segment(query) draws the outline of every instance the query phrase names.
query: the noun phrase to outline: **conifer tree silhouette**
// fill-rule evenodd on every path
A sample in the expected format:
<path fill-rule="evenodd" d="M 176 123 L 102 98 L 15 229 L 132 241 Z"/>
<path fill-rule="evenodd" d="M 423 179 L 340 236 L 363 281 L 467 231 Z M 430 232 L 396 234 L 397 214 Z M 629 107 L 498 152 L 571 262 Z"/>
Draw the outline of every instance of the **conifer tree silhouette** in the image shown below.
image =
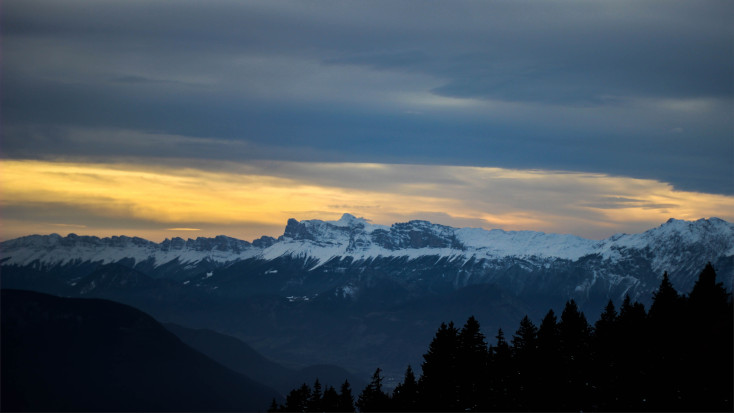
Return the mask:
<path fill-rule="evenodd" d="M 510 385 L 512 370 L 512 362 L 511 351 L 509 345 L 505 339 L 503 330 L 499 328 L 496 338 L 496 344 L 490 347 L 490 372 L 489 377 L 490 389 L 489 391 L 490 403 L 489 407 L 493 410 L 507 411 L 512 405 L 512 401 L 510 397 Z"/>
<path fill-rule="evenodd" d="M 559 398 L 562 384 L 557 375 L 561 367 L 559 348 L 559 334 L 557 322 L 557 317 L 551 308 L 543 319 L 538 330 L 538 369 L 539 373 L 537 377 L 538 382 L 543 384 L 538 389 L 538 395 L 536 399 L 532 401 L 534 405 L 530 410 L 538 410 L 551 411 L 560 409 L 560 400 Z"/>
<path fill-rule="evenodd" d="M 299 412 L 308 411 L 309 403 L 311 396 L 311 390 L 309 386 L 304 382 L 300 388 L 294 389 L 287 395 L 286 399 L 286 403 L 284 407 L 284 411 L 289 412 Z"/>
<path fill-rule="evenodd" d="M 421 409 L 428 411 L 454 411 L 458 409 L 457 402 L 457 384 L 456 365 L 458 337 L 458 331 L 452 321 L 448 325 L 442 323 L 429 346 L 428 352 L 423 355 L 422 374 L 419 380 L 419 391 L 421 399 Z"/>
<path fill-rule="evenodd" d="M 663 324 L 668 324 L 673 320 L 680 322 L 681 313 L 683 309 L 683 298 L 673 286 L 666 271 L 663 276 L 660 286 L 653 294 L 653 302 L 650 308 L 648 315 L 654 323 Z"/>
<path fill-rule="evenodd" d="M 511 396 L 515 407 L 519 410 L 533 410 L 534 405 L 532 401 L 537 394 L 540 384 L 537 378 L 538 372 L 538 329 L 526 315 L 521 321 L 518 329 L 512 339 L 512 358 L 514 366 L 510 382 Z"/>
<path fill-rule="evenodd" d="M 369 383 L 358 397 L 357 406 L 361 412 L 382 412 L 390 410 L 390 398 L 382 389 L 383 385 L 382 383 L 384 379 L 381 374 L 382 370 L 378 367 L 373 375 L 370 383 Z"/>
<path fill-rule="evenodd" d="M 322 387 L 318 378 L 316 378 L 313 386 L 313 390 L 311 391 L 311 395 L 308 401 L 308 410 L 312 412 L 323 410 L 321 405 L 322 401 Z"/>
<path fill-rule="evenodd" d="M 343 412 L 351 412 L 355 411 L 354 400 L 350 384 L 347 379 L 341 386 L 339 395 L 338 406 L 338 411 Z"/>
<path fill-rule="evenodd" d="M 727 292 L 722 283 L 716 281 L 716 273 L 714 267 L 709 262 L 700 274 L 689 296 L 686 323 L 688 330 L 685 335 L 685 343 L 690 354 L 683 367 L 690 380 L 685 383 L 683 398 L 684 408 L 705 411 L 732 410 L 733 380 L 731 370 L 732 363 L 733 317 L 731 309 L 731 295 Z"/>
<path fill-rule="evenodd" d="M 617 410 L 618 388 L 620 379 L 617 330 L 618 314 L 611 298 L 594 326 L 591 344 L 592 372 L 591 376 L 595 382 L 592 391 L 592 397 L 595 401 L 595 408 L 602 410 Z"/>
<path fill-rule="evenodd" d="M 562 401 L 561 408 L 565 410 L 588 410 L 590 406 L 587 398 L 589 387 L 588 375 L 590 327 L 583 313 L 578 310 L 578 306 L 574 300 L 570 300 L 566 304 L 561 316 L 561 320 L 558 325 L 560 353 L 562 366 L 559 376 L 564 382 L 563 391 L 561 395 Z"/>
<path fill-rule="evenodd" d="M 327 412 L 339 412 L 339 395 L 333 386 L 327 386 L 323 393 L 323 396 L 321 400 L 320 411 Z"/>
<path fill-rule="evenodd" d="M 619 381 L 619 410 L 630 411 L 636 411 L 649 410 L 648 395 L 649 380 L 647 377 L 649 373 L 647 343 L 649 339 L 647 328 L 647 316 L 644 306 L 637 302 L 632 302 L 630 296 L 626 295 L 620 309 L 617 325 L 617 334 L 620 339 L 616 341 L 619 358 L 619 370 L 625 377 Z"/>
<path fill-rule="evenodd" d="M 685 357 L 685 349 L 682 325 L 684 321 L 685 299 L 676 291 L 671 282 L 667 272 L 664 272 L 659 288 L 653 294 L 653 300 L 648 313 L 647 331 L 649 339 L 647 352 L 648 374 L 648 383 L 647 404 L 651 409 L 660 410 L 680 410 L 683 399 L 683 388 L 687 385 L 678 377 L 677 370 L 681 367 Z"/>
<path fill-rule="evenodd" d="M 418 410 L 418 384 L 411 366 L 408 365 L 402 382 L 396 386 L 393 392 L 392 405 L 395 410 L 409 412 Z"/>
<path fill-rule="evenodd" d="M 477 409 L 486 402 L 486 388 L 488 384 L 488 377 L 487 373 L 489 358 L 487 346 L 484 335 L 480 332 L 480 325 L 474 316 L 471 316 L 462 328 L 458 335 L 456 366 L 458 394 L 458 407 L 462 410 L 468 410 L 472 411 Z"/>

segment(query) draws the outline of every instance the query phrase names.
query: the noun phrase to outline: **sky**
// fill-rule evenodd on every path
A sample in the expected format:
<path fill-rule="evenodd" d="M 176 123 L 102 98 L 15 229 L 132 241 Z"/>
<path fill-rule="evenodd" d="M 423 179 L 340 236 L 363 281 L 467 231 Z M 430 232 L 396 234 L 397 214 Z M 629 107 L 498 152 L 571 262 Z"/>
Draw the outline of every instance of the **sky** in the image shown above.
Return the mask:
<path fill-rule="evenodd" d="M 0 79 L 0 240 L 31 234 L 137 235 L 153 240 L 223 234 L 247 240 L 282 234 L 288 218 L 336 220 L 345 212 L 385 225 L 419 218 L 450 226 L 570 233 L 597 240 L 620 232 L 639 233 L 673 218 L 692 220 L 714 216 L 734 222 L 734 1 L 715 1 L 269 1 L 5 0 L 0 7 L 1 58 Z"/>

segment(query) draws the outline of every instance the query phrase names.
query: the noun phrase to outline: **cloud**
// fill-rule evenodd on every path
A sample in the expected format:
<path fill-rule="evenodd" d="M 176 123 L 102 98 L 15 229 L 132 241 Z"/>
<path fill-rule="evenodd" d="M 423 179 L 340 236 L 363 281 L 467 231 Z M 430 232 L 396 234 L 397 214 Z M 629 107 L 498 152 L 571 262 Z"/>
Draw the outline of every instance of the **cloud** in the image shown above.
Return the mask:
<path fill-rule="evenodd" d="M 69 229 L 74 228 L 83 229 L 88 227 L 85 225 L 74 224 L 54 223 L 48 223 L 49 226 L 54 227 L 69 228 Z"/>
<path fill-rule="evenodd" d="M 734 9 L 730 2 L 714 1 L 691 3 L 686 1 L 591 3 L 584 2 L 500 3 L 454 2 L 450 5 L 432 4 L 417 8 L 410 2 L 376 2 L 338 7 L 331 2 L 315 2 L 306 6 L 291 2 L 276 6 L 265 2 L 177 3 L 175 15 L 166 2 L 110 1 L 106 2 L 62 1 L 50 5 L 29 0 L 8 3 L 4 9 L 4 46 L 11 57 L 7 71 L 22 68 L 67 79 L 85 76 L 98 80 L 111 72 L 119 72 L 121 78 L 140 79 L 197 80 L 219 89 L 266 86 L 273 95 L 291 99 L 290 88 L 311 88 L 305 80 L 317 81 L 317 85 L 345 86 L 344 77 L 371 87 L 375 78 L 390 77 L 393 86 L 430 86 L 410 79 L 433 79 L 432 91 L 445 96 L 546 103 L 596 102 L 603 96 L 690 98 L 733 96 L 734 88 L 729 81 L 733 63 L 725 52 L 731 47 L 732 30 L 728 17 Z"/>
<path fill-rule="evenodd" d="M 305 219 L 337 219 L 344 211 L 366 217 L 376 223 L 387 224 L 415 219 L 425 219 L 446 225 L 572 233 L 593 238 L 602 238 L 617 232 L 640 232 L 673 217 L 687 219 L 715 216 L 734 221 L 734 198 L 720 195 L 676 191 L 669 185 L 656 181 L 595 174 L 554 171 L 424 165 L 330 163 L 266 162 L 244 166 L 237 163 L 223 163 L 212 169 L 202 167 L 142 164 L 103 164 L 4 160 L 0 184 L 4 195 L 0 203 L 4 217 L 12 220 L 12 231 L 38 231 L 40 222 L 66 223 L 86 226 L 91 231 L 99 229 L 137 234 L 135 228 L 144 228 L 148 236 L 159 240 L 172 230 L 195 229 L 202 235 L 224 234 L 249 239 L 264 235 L 279 236 L 288 218 Z"/>
<path fill-rule="evenodd" d="M 395 1 L 366 3 L 235 1 L 169 3 L 130 0 L 41 2 L 26 0 L 4 2 L 1 28 L 3 39 L 3 157 L 17 159 L 67 159 L 105 161 L 122 155 L 141 162 L 149 158 L 191 158 L 248 162 L 252 160 L 453 165 L 590 172 L 658 180 L 688 191 L 734 194 L 731 124 L 734 97 L 731 17 L 734 7 L 731 1 L 499 2 L 429 3 L 417 8 L 412 2 Z"/>
<path fill-rule="evenodd" d="M 608 197 L 601 197 L 597 200 L 583 204 L 589 207 L 600 209 L 618 209 L 631 208 L 654 209 L 662 210 L 667 209 L 674 209 L 680 206 L 680 205 L 672 203 L 651 203 L 644 199 L 640 199 L 606 196 Z"/>

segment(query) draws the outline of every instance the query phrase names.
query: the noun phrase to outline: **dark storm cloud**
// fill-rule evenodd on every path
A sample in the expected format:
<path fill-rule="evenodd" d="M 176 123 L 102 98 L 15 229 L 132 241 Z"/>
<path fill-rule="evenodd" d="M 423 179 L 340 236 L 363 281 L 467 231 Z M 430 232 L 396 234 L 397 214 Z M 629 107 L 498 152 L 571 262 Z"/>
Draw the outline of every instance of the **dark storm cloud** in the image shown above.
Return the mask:
<path fill-rule="evenodd" d="M 265 159 L 454 164 L 585 171 L 663 180 L 685 190 L 734 194 L 732 115 L 734 108 L 734 32 L 730 20 L 734 10 L 733 2 L 285 2 L 15 1 L 4 1 L 2 19 L 3 51 L 2 96 L 4 137 L 1 148 L 4 156 L 17 158 L 90 156 L 189 157 L 236 160 Z"/>

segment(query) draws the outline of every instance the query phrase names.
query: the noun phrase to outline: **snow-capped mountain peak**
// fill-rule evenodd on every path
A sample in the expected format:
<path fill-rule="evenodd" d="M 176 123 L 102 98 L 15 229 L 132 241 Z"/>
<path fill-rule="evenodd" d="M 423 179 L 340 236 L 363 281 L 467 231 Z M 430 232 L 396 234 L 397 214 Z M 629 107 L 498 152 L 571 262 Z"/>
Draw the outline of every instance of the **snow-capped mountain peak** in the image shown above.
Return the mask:
<path fill-rule="evenodd" d="M 656 274 L 678 267 L 693 271 L 696 264 L 734 255 L 734 225 L 717 218 L 694 221 L 671 220 L 641 234 L 619 234 L 600 241 L 586 239 L 572 235 L 524 231 L 487 230 L 476 228 L 455 228 L 418 220 L 385 226 L 373 224 L 366 219 L 345 213 L 339 220 L 333 221 L 289 219 L 282 236 L 277 239 L 264 237 L 251 243 L 226 236 L 190 239 L 175 238 L 156 243 L 139 238 L 125 236 L 102 238 L 72 234 L 65 237 L 55 234 L 45 236 L 33 235 L 0 243 L 0 259 L 3 265 L 27 266 L 32 264 L 46 268 L 84 262 L 106 264 L 125 260 L 136 265 L 144 262 L 153 268 L 172 263 L 192 268 L 207 262 L 211 265 L 221 265 L 252 258 L 266 261 L 286 257 L 298 257 L 309 260 L 312 269 L 335 258 L 359 261 L 381 258 L 406 258 L 410 260 L 428 256 L 458 259 L 462 262 L 476 261 L 497 262 L 510 258 L 539 263 L 559 260 L 575 262 L 585 257 L 598 257 L 603 260 L 619 263 L 644 259 L 652 272 Z M 692 255 L 696 255 L 695 263 L 686 265 Z"/>
<path fill-rule="evenodd" d="M 335 226 L 352 228 L 353 227 L 361 227 L 365 228 L 371 225 L 367 219 L 363 218 L 358 218 L 353 215 L 348 213 L 344 213 L 340 219 L 336 221 L 325 221 L 328 223 Z"/>

